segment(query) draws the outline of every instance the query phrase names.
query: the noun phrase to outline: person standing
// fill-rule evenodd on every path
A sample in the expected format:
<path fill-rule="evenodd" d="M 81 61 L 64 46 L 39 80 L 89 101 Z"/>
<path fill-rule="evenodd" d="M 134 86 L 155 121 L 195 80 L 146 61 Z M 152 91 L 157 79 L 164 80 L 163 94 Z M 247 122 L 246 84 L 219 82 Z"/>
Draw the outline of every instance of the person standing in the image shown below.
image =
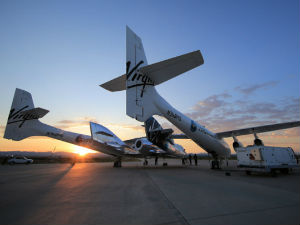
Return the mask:
<path fill-rule="evenodd" d="M 198 155 L 194 154 L 194 159 L 196 167 L 198 164 L 197 160 L 197 156 Z"/>
<path fill-rule="evenodd" d="M 191 166 L 192 164 L 192 156 L 193 155 L 189 154 L 189 160 Z"/>

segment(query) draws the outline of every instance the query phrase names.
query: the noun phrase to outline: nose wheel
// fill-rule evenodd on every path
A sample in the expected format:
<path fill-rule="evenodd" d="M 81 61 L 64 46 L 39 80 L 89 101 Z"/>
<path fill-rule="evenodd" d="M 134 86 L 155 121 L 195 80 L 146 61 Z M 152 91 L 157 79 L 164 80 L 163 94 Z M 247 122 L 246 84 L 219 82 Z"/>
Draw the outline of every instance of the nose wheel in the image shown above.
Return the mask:
<path fill-rule="evenodd" d="M 211 169 L 220 169 L 220 164 L 219 160 L 215 159 L 211 161 Z"/>
<path fill-rule="evenodd" d="M 121 160 L 119 157 L 114 163 L 113 167 L 115 168 L 119 168 L 123 166 L 121 164 Z"/>

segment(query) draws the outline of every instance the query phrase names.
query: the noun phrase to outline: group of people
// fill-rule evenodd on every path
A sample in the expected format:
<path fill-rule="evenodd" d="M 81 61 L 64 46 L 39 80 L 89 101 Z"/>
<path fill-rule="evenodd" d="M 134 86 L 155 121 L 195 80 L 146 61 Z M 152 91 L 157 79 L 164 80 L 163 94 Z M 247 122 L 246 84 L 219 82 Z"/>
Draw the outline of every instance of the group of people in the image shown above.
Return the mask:
<path fill-rule="evenodd" d="M 196 167 L 198 164 L 198 158 L 196 154 L 195 153 L 192 157 L 192 153 L 191 155 L 190 153 L 188 157 L 190 165 L 192 165 L 192 159 L 194 159 L 195 165 Z M 182 164 L 185 165 L 185 158 L 182 159 Z"/>

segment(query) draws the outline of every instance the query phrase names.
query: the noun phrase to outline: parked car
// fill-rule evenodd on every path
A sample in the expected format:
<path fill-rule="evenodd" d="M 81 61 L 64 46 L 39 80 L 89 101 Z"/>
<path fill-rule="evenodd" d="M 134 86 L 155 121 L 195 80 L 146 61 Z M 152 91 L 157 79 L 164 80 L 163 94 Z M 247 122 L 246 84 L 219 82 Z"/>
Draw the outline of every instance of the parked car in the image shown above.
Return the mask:
<path fill-rule="evenodd" d="M 18 156 L 11 158 L 7 160 L 7 163 L 11 165 L 16 164 L 29 164 L 33 163 L 33 160 L 31 159 L 29 159 L 23 156 Z"/>

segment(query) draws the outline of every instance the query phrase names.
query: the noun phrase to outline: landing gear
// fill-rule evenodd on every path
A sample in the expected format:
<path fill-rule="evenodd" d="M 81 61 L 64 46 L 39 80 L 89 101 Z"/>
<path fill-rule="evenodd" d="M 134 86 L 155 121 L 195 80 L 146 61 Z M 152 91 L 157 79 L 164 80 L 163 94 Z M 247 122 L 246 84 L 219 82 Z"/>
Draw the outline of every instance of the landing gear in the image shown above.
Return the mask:
<path fill-rule="evenodd" d="M 290 172 L 288 168 L 284 168 L 280 169 L 280 172 L 284 174 L 289 174 L 289 172 Z"/>
<path fill-rule="evenodd" d="M 155 165 L 159 164 L 158 163 L 158 157 L 155 157 Z"/>
<path fill-rule="evenodd" d="M 144 166 L 147 166 L 148 164 L 148 160 L 146 158 L 143 163 Z"/>
<path fill-rule="evenodd" d="M 117 159 L 114 163 L 113 167 L 115 168 L 119 168 L 122 167 L 121 162 L 121 158 L 117 158 Z"/>
<path fill-rule="evenodd" d="M 276 177 L 277 175 L 276 170 L 274 169 L 272 169 L 271 172 L 270 172 L 272 177 Z"/>
<path fill-rule="evenodd" d="M 211 169 L 220 169 L 220 164 L 219 160 L 215 159 L 211 161 Z"/>
<path fill-rule="evenodd" d="M 168 166 L 168 164 L 165 160 L 165 158 L 163 158 L 163 166 Z"/>
<path fill-rule="evenodd" d="M 246 175 L 251 175 L 251 171 L 247 170 L 245 171 Z"/>

